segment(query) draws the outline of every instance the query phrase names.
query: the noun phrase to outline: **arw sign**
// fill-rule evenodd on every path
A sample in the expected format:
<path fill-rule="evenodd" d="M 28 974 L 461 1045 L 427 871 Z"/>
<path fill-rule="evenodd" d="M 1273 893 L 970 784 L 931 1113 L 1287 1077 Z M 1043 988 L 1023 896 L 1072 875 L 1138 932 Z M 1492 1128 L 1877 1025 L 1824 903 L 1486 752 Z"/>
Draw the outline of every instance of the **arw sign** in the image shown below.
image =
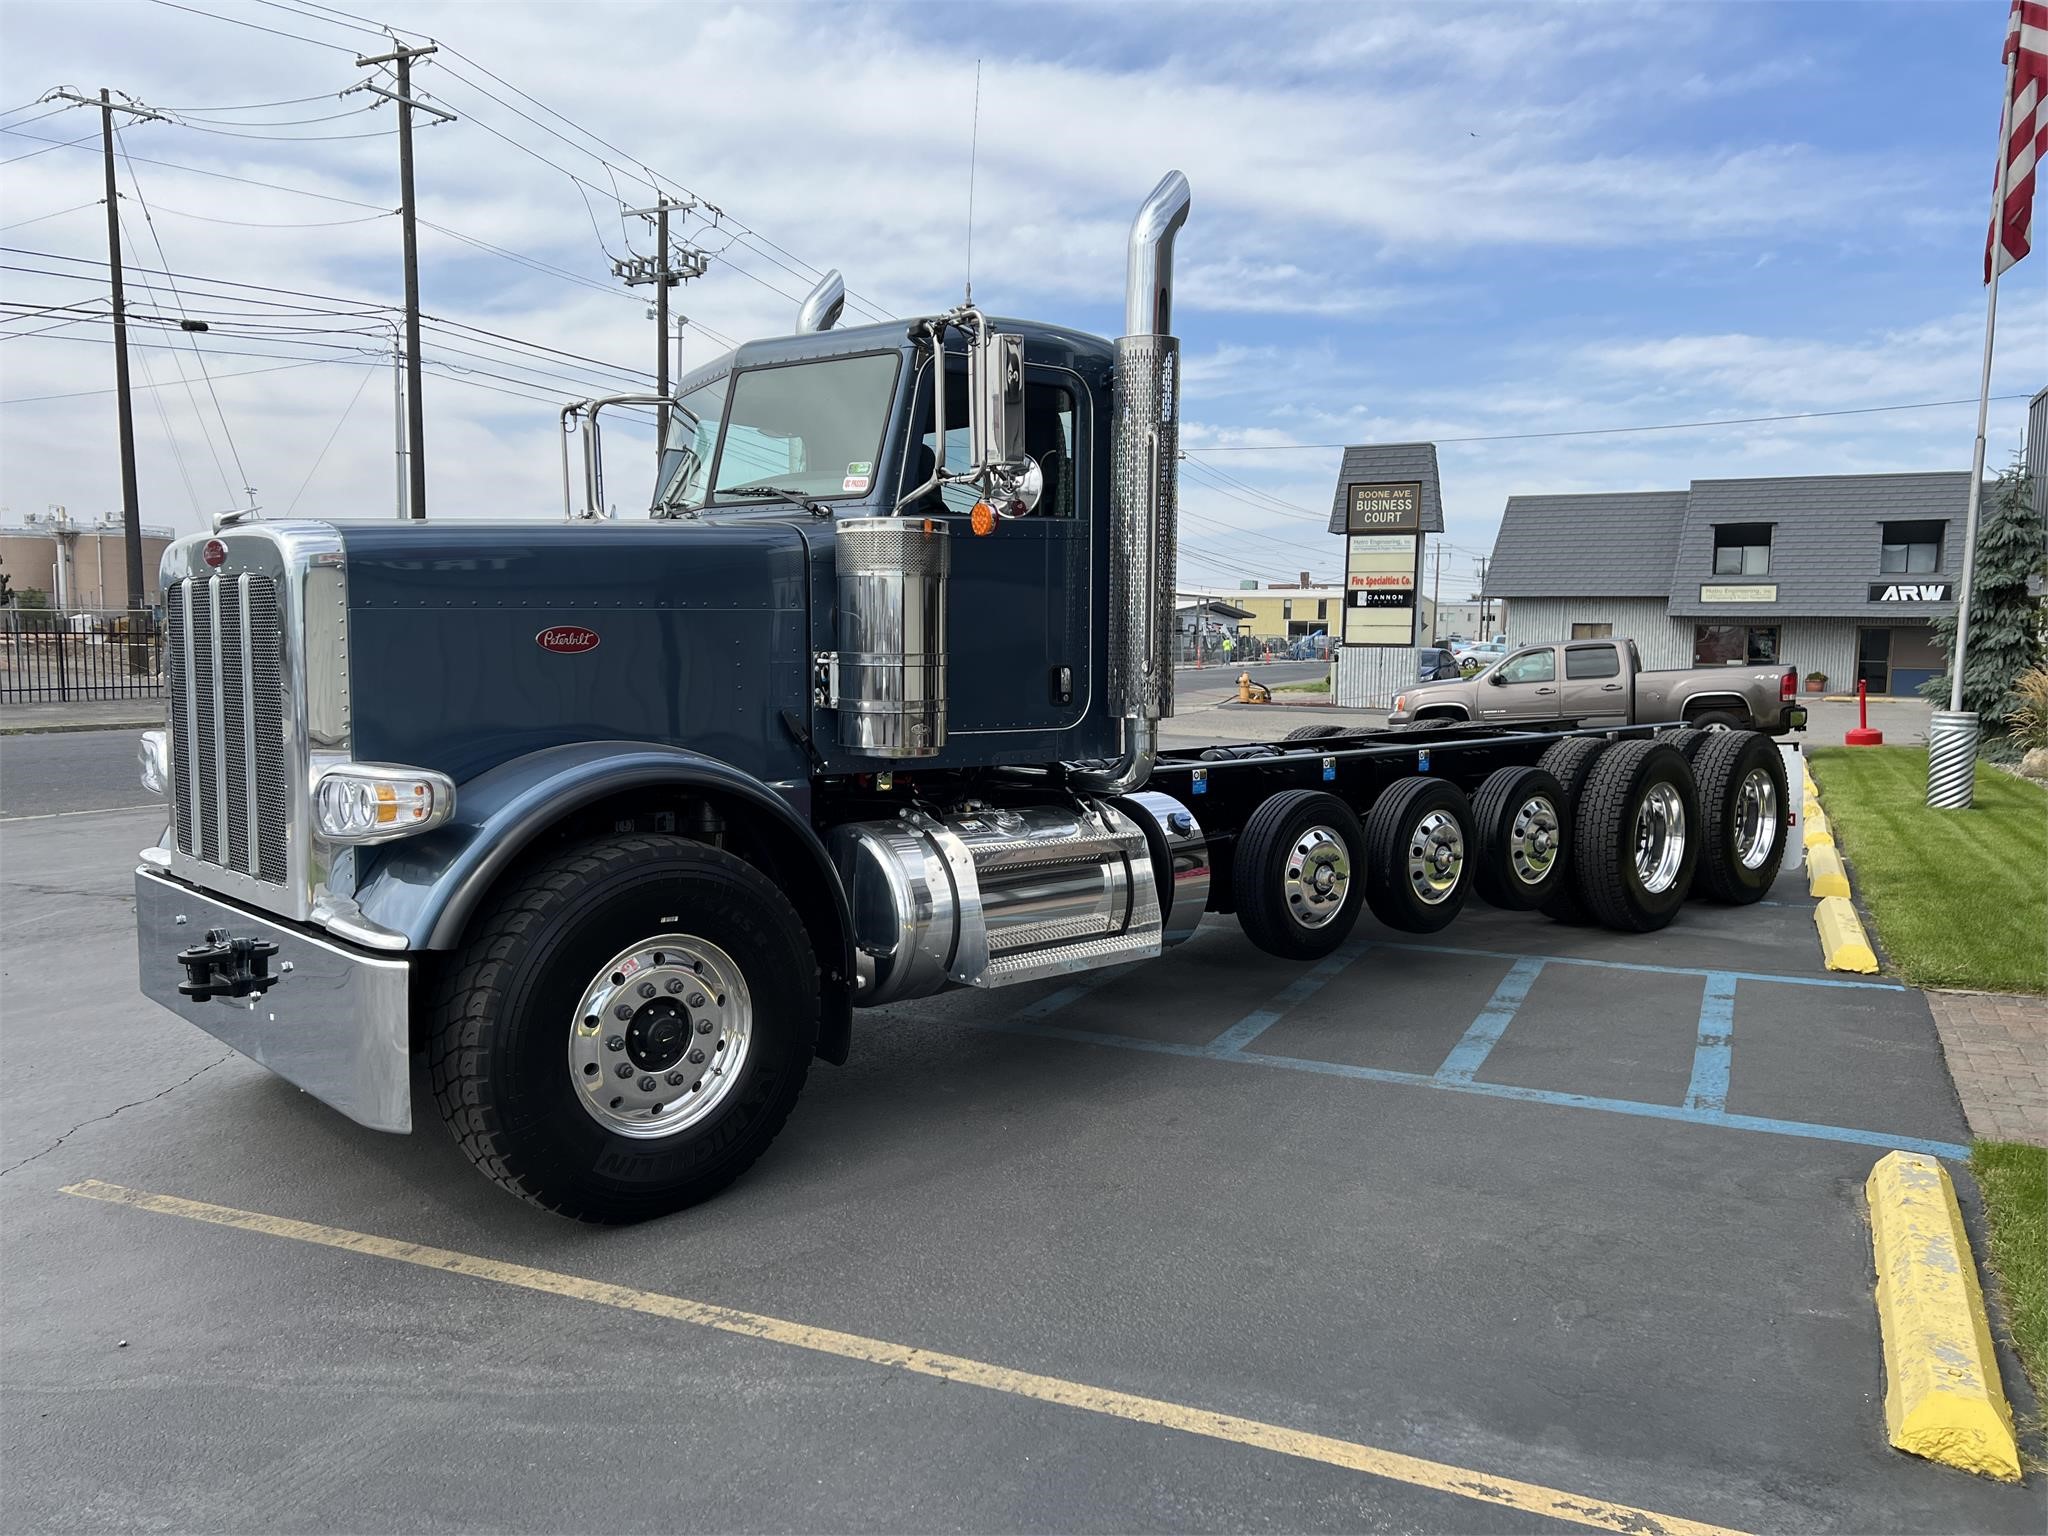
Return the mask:
<path fill-rule="evenodd" d="M 1916 583 L 1874 583 L 1869 586 L 1868 600 L 1872 602 L 1942 602 L 1951 599 L 1951 583 L 1937 581 Z"/>
<path fill-rule="evenodd" d="M 601 643 L 597 631 L 582 626 L 554 626 L 542 630 L 534 637 L 542 650 L 560 654 L 577 654 L 594 650 Z"/>

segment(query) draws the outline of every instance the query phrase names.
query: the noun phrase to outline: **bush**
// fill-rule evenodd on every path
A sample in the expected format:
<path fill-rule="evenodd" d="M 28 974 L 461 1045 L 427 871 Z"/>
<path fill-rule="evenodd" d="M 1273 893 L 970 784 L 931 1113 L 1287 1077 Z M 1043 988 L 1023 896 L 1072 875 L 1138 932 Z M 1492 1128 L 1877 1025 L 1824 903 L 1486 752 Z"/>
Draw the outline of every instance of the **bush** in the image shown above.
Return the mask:
<path fill-rule="evenodd" d="M 2017 463 L 1985 490 L 1980 510 L 1967 656 L 1964 669 L 1963 708 L 1977 713 L 1986 732 L 1998 731 L 2019 704 L 2016 691 L 2022 674 L 2048 659 L 2048 631 L 2044 631 L 2044 605 L 2028 593 L 2029 577 L 2048 573 L 2048 558 L 2044 558 L 2044 524 L 2031 499 L 2031 474 Z M 1933 620 L 1933 629 L 1952 670 L 1956 618 L 1950 615 Z M 1951 691 L 1947 673 L 1929 679 L 1919 691 L 1939 707 L 1946 707 Z"/>
<path fill-rule="evenodd" d="M 2012 692 L 2016 706 L 2008 716 L 2008 724 L 2015 743 L 2023 750 L 2048 749 L 2048 664 L 2032 666 L 2020 676 Z"/>

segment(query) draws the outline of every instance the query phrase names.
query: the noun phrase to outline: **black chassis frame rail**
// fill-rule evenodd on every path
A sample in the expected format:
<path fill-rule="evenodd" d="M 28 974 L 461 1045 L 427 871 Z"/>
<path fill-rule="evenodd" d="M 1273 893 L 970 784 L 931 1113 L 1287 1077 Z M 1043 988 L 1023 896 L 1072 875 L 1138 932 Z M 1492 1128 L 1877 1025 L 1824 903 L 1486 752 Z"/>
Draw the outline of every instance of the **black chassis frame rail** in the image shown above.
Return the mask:
<path fill-rule="evenodd" d="M 1524 730 L 1451 722 L 1438 730 L 1391 730 L 1371 728 L 1305 741 L 1167 750 L 1155 762 L 1148 786 L 1174 796 L 1191 809 L 1206 837 L 1212 861 L 1211 912 L 1232 912 L 1231 877 L 1235 840 L 1259 804 L 1290 789 L 1322 790 L 1343 799 L 1363 819 L 1378 796 L 1400 779 L 1418 775 L 1443 779 L 1470 795 L 1493 771 L 1504 766 L 1534 766 L 1547 748 L 1560 740 L 1583 736 L 1615 740 L 1653 737 L 1658 731 L 1683 727 L 1682 721 L 1582 728 L 1563 721 Z"/>

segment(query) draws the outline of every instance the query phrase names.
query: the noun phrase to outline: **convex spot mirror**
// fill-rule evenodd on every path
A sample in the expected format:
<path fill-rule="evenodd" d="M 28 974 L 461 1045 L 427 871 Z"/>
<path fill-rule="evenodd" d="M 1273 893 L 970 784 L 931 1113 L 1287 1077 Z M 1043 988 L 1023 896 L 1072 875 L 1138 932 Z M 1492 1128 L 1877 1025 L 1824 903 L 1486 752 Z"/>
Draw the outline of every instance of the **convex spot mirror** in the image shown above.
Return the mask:
<path fill-rule="evenodd" d="M 1000 515 L 1015 517 L 1027 514 L 1037 509 L 1044 492 L 1045 478 L 1042 466 L 1035 460 L 1026 458 L 1018 462 L 993 466 L 990 473 L 994 495 L 993 504 Z"/>

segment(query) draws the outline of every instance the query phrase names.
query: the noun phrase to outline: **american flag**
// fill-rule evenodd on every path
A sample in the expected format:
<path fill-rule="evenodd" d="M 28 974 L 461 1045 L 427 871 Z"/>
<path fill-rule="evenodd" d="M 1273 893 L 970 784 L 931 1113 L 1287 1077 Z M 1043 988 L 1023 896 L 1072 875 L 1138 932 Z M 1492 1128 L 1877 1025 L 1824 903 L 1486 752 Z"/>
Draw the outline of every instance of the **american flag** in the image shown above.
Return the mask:
<path fill-rule="evenodd" d="M 1991 281 L 1995 267 L 2000 274 L 2029 253 L 2037 161 L 2048 152 L 2048 0 L 2013 0 L 2003 57 L 2010 67 L 2011 93 L 2003 112 L 2004 137 L 1997 185 L 2005 188 L 2002 203 L 1995 208 L 1985 253 L 1985 282 Z"/>

